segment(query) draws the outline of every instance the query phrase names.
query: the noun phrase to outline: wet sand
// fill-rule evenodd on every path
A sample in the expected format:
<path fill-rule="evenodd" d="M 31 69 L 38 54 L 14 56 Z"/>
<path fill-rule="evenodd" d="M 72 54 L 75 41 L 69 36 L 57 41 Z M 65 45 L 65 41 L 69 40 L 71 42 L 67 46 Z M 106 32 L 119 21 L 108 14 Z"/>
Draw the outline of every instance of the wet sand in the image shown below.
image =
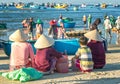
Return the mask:
<path fill-rule="evenodd" d="M 95 69 L 91 72 L 89 73 L 75 72 L 71 71 L 71 70 L 70 68 L 68 73 L 58 73 L 54 72 L 56 73 L 50 75 L 44 76 L 40 79 L 38 80 L 27 82 L 24 84 L 38 84 L 36 83 L 41 84 L 120 84 L 120 58 L 119 60 L 120 56 L 120 46 L 117 46 L 113 45 L 108 48 L 108 52 L 106 52 L 106 64 L 104 68 L 102 69 Z M 5 72 L 9 70 L 9 58 L 4 54 L 3 50 L 0 50 L 0 72 Z M 5 78 L 0 76 L 0 84 L 21 84 L 21 82 L 17 81 L 15 81 L 9 80 Z M 69 56 L 69 60 L 74 56 L 72 55 L 73 56 Z"/>

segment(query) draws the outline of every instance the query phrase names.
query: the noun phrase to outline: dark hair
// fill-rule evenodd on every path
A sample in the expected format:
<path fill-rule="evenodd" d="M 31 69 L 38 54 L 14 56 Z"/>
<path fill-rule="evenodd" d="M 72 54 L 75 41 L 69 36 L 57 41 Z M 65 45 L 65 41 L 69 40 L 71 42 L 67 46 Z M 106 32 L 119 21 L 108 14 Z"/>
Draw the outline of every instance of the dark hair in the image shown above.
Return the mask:
<path fill-rule="evenodd" d="M 99 18 L 98 18 L 93 22 L 95 23 L 92 23 L 97 25 L 101 23 L 101 19 Z"/>
<path fill-rule="evenodd" d="M 92 30 L 97 29 L 98 31 L 98 26 L 97 28 L 98 24 L 102 23 L 101 22 L 101 19 L 99 18 L 97 18 L 91 26 L 90 30 Z"/>
<path fill-rule="evenodd" d="M 79 43 L 82 45 L 87 45 L 88 40 L 85 36 L 81 36 L 79 40 Z"/>
<path fill-rule="evenodd" d="M 33 17 L 30 17 L 30 20 L 33 20 Z"/>

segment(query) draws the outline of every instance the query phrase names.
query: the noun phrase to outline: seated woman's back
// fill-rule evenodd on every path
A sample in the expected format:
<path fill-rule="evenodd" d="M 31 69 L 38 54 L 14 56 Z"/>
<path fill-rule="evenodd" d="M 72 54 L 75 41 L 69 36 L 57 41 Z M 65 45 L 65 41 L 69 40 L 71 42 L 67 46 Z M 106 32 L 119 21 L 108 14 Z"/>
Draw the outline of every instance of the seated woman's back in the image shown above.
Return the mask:
<path fill-rule="evenodd" d="M 21 65 L 19 64 L 23 65 L 28 63 L 28 59 L 30 55 L 31 51 L 32 53 L 31 45 L 29 43 L 25 42 L 16 42 L 12 44 L 11 57 L 11 65 L 17 64 L 15 65 Z M 12 61 L 12 59 L 13 59 L 13 60 Z M 14 59 L 15 59 L 15 60 L 14 61 Z"/>
<path fill-rule="evenodd" d="M 10 70 L 14 70 L 19 69 L 25 67 L 34 67 L 34 53 L 32 47 L 32 45 L 31 44 L 26 42 L 26 41 L 28 38 L 29 37 L 25 34 L 24 33 L 23 31 L 18 29 L 19 30 L 17 30 L 12 34 L 10 35 L 9 39 L 14 42 L 11 44 L 11 48 L 10 61 Z"/>

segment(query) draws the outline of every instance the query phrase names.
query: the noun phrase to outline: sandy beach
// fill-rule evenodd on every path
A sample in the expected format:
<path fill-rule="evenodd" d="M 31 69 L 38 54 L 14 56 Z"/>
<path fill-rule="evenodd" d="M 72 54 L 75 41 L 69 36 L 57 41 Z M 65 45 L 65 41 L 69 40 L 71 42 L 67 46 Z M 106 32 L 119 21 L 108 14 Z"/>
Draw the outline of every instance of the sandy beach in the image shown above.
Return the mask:
<path fill-rule="evenodd" d="M 108 52 L 106 52 L 106 66 L 102 69 L 95 69 L 91 72 L 89 73 L 75 72 L 71 71 L 71 70 L 70 68 L 68 73 L 58 73 L 54 72 L 56 73 L 50 75 L 44 76 L 40 79 L 38 80 L 27 82 L 24 83 L 27 84 L 38 84 L 36 83 L 41 84 L 120 84 L 120 58 L 119 60 L 120 54 L 120 46 L 112 46 L 108 48 Z M 9 58 L 5 55 L 3 50 L 1 48 L 0 53 L 0 72 L 5 72 L 9 70 Z M 5 78 L 0 76 L 0 84 L 21 84 L 21 82 L 17 81 L 15 81 L 9 80 Z M 74 56 L 72 55 L 73 56 L 69 56 L 69 60 Z"/>

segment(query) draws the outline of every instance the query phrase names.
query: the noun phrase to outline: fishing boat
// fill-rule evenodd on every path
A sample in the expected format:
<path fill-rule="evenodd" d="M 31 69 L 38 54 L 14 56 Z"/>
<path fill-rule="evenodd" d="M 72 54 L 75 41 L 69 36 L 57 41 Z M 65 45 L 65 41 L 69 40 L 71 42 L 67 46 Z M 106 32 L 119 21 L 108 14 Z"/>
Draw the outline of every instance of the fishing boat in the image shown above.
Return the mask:
<path fill-rule="evenodd" d="M 85 8 L 87 6 L 84 2 L 82 5 L 81 3 L 81 8 Z"/>
<path fill-rule="evenodd" d="M 69 7 L 67 6 L 69 5 L 65 4 L 59 3 L 61 4 L 56 4 L 54 7 L 54 8 L 59 9 L 63 9 Z"/>
<path fill-rule="evenodd" d="M 59 40 L 55 40 L 55 44 L 53 46 L 56 50 L 62 53 L 66 52 L 68 55 L 74 55 L 77 50 L 80 46 L 78 42 L 78 39 L 57 39 Z M 11 50 L 11 46 L 12 42 L 10 41 L 4 41 L 6 42 L 2 42 L 2 46 L 6 55 L 9 57 L 10 55 Z M 33 40 L 34 41 L 29 41 L 27 42 L 31 43 L 32 46 L 34 51 L 34 54 L 36 54 L 36 50 L 34 46 L 35 41 Z"/>
<path fill-rule="evenodd" d="M 68 55 L 75 55 L 75 53 L 80 46 L 78 40 L 79 39 L 62 39 L 58 40 L 55 40 L 54 48 L 58 51 L 61 52 L 67 52 Z"/>
<path fill-rule="evenodd" d="M 30 5 L 30 9 L 39 9 L 41 7 L 38 5 Z"/>
<path fill-rule="evenodd" d="M 73 18 L 64 17 L 63 20 L 64 28 L 74 28 L 76 23 L 77 22 L 73 21 Z"/>
<path fill-rule="evenodd" d="M 18 9 L 22 9 L 24 6 L 24 4 L 17 4 L 15 7 Z"/>
<path fill-rule="evenodd" d="M 107 6 L 107 4 L 106 3 L 102 3 L 100 7 L 102 8 L 106 8 Z"/>
<path fill-rule="evenodd" d="M 77 22 L 65 22 L 64 24 L 64 28 L 74 28 L 76 23 Z"/>
<path fill-rule="evenodd" d="M 118 4 L 113 4 L 113 7 L 120 7 L 120 5 Z"/>

